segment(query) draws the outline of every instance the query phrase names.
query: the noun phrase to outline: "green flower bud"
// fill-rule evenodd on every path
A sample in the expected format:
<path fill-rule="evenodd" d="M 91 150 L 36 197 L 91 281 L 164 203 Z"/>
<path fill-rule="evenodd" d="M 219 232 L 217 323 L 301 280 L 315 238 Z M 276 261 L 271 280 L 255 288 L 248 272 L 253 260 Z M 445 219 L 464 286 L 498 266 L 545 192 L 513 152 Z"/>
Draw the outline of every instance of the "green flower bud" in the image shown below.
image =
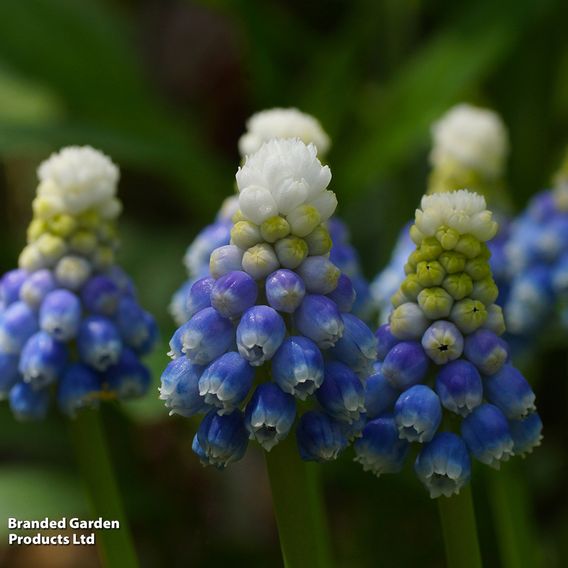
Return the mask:
<path fill-rule="evenodd" d="M 92 253 L 97 246 L 97 237 L 93 232 L 84 230 L 79 230 L 73 234 L 69 240 L 69 244 L 71 249 L 84 255 L 88 255 Z"/>
<path fill-rule="evenodd" d="M 477 281 L 473 284 L 473 289 L 471 295 L 472 299 L 481 301 L 484 305 L 488 306 L 494 303 L 498 297 L 499 291 L 492 277 L 490 276 Z"/>
<path fill-rule="evenodd" d="M 315 229 L 321 223 L 321 217 L 319 211 L 313 206 L 306 203 L 295 208 L 292 212 L 288 214 L 286 218 L 289 224 L 291 232 L 296 236 L 301 237 L 305 237 Z"/>
<path fill-rule="evenodd" d="M 420 339 L 431 323 L 426 317 L 418 305 L 412 302 L 408 302 L 397 307 L 392 313 L 389 321 L 391 328 L 391 333 L 396 337 L 400 339 Z"/>
<path fill-rule="evenodd" d="M 487 309 L 487 318 L 485 322 L 482 327 L 494 332 L 497 335 L 502 335 L 506 330 L 504 318 L 502 308 L 495 304 L 491 304 Z"/>
<path fill-rule="evenodd" d="M 423 234 L 414 223 L 410 228 L 409 233 L 411 240 L 418 246 L 419 246 L 424 238 Z"/>
<path fill-rule="evenodd" d="M 461 235 L 454 229 L 445 226 L 441 226 L 437 231 L 435 236 L 440 243 L 443 248 L 447 250 L 453 250 L 455 247 Z"/>
<path fill-rule="evenodd" d="M 112 243 L 118 240 L 118 233 L 116 223 L 111 221 L 106 221 L 99 226 L 97 230 L 97 236 L 99 240 L 105 243 Z"/>
<path fill-rule="evenodd" d="M 53 264 L 63 256 L 67 249 L 65 241 L 60 237 L 47 233 L 43 233 L 35 243 L 38 251 L 44 258 L 48 264 Z"/>
<path fill-rule="evenodd" d="M 411 298 L 407 297 L 399 288 L 391 298 L 391 303 L 394 308 L 396 308 L 401 305 L 407 303 L 411 301 Z"/>
<path fill-rule="evenodd" d="M 114 249 L 109 246 L 98 246 L 95 250 L 92 255 L 92 260 L 93 264 L 97 269 L 102 270 L 109 268 L 114 264 Z"/>
<path fill-rule="evenodd" d="M 480 245 L 480 252 L 478 256 L 478 257 L 483 259 L 488 260 L 491 258 L 491 252 L 489 248 L 485 242 L 481 242 Z"/>
<path fill-rule="evenodd" d="M 85 229 L 95 230 L 99 225 L 101 221 L 100 216 L 98 212 L 94 210 L 88 210 L 78 215 L 79 226 Z"/>
<path fill-rule="evenodd" d="M 424 289 L 423 288 L 418 281 L 418 276 L 414 273 L 407 275 L 405 279 L 402 283 L 400 289 L 405 296 L 411 300 L 415 300 L 420 292 Z"/>
<path fill-rule="evenodd" d="M 434 237 L 426 237 L 422 242 L 419 249 L 422 257 L 421 260 L 435 260 L 439 257 L 443 250 L 441 245 L 438 240 Z"/>
<path fill-rule="evenodd" d="M 276 215 L 264 221 L 260 226 L 260 233 L 264 240 L 270 243 L 273 243 L 289 235 L 290 231 L 290 225 L 283 217 Z"/>
<path fill-rule="evenodd" d="M 460 300 L 470 295 L 473 289 L 473 282 L 470 276 L 462 272 L 462 273 L 448 275 L 443 281 L 442 286 L 455 300 Z"/>
<path fill-rule="evenodd" d="M 467 261 L 465 268 L 465 272 L 470 275 L 473 280 L 480 280 L 485 278 L 491 275 L 491 269 L 488 260 L 478 256 L 477 258 Z"/>
<path fill-rule="evenodd" d="M 49 231 L 55 235 L 65 238 L 69 236 L 73 232 L 76 230 L 78 224 L 76 219 L 70 215 L 64 214 L 58 214 L 51 218 L 47 223 Z"/>
<path fill-rule="evenodd" d="M 48 224 L 44 221 L 40 219 L 33 219 L 28 227 L 27 232 L 27 238 L 28 244 L 36 240 L 44 233 L 48 231 Z"/>
<path fill-rule="evenodd" d="M 466 258 L 471 259 L 476 257 L 480 254 L 481 250 L 481 246 L 480 241 L 471 235 L 467 234 L 461 236 L 458 241 L 455 247 L 455 251 L 463 254 Z"/>
<path fill-rule="evenodd" d="M 422 261 L 417 266 L 416 273 L 419 284 L 424 287 L 439 286 L 443 281 L 446 275 L 446 273 L 440 262 L 433 260 L 435 261 Z"/>
<path fill-rule="evenodd" d="M 304 239 L 294 236 L 290 236 L 275 242 L 274 249 L 279 262 L 284 268 L 295 269 L 302 263 L 308 254 L 308 246 Z"/>
<path fill-rule="evenodd" d="M 446 251 L 441 254 L 438 260 L 448 274 L 453 274 L 463 272 L 466 264 L 466 257 L 462 254 L 458 252 L 452 251 Z"/>
<path fill-rule="evenodd" d="M 430 319 L 438 319 L 448 317 L 454 302 L 452 297 L 441 287 L 433 287 L 422 290 L 418 295 L 418 303 L 426 316 Z"/>
<path fill-rule="evenodd" d="M 314 256 L 319 256 L 327 254 L 330 250 L 332 246 L 332 240 L 328 230 L 324 225 L 320 225 L 304 238 L 308 248 L 309 255 Z"/>
<path fill-rule="evenodd" d="M 233 215 L 231 219 L 234 224 L 236 224 L 241 221 L 248 221 L 248 220 L 241 211 L 239 208 Z"/>
<path fill-rule="evenodd" d="M 466 298 L 455 303 L 450 314 L 450 318 L 460 330 L 462 333 L 467 334 L 471 333 L 476 330 L 484 324 L 487 318 L 487 310 L 483 303 L 477 300 Z"/>
<path fill-rule="evenodd" d="M 245 249 L 245 250 L 261 242 L 262 238 L 259 226 L 249 221 L 239 221 L 231 228 L 231 239 L 233 243 L 240 248 Z"/>
<path fill-rule="evenodd" d="M 43 268 L 45 268 L 46 264 L 44 259 L 37 247 L 34 243 L 26 246 L 22 251 L 19 256 L 18 263 L 19 267 L 23 269 L 31 272 Z"/>

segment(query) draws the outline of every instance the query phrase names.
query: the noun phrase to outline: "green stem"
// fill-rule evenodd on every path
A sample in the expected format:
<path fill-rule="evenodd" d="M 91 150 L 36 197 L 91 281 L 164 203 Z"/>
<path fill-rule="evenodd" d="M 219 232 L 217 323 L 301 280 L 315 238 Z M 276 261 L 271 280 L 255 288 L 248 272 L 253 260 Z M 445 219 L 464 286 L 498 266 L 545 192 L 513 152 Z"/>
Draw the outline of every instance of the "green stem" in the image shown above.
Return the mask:
<path fill-rule="evenodd" d="M 449 498 L 441 497 L 437 499 L 438 503 L 445 545 L 447 564 L 448 568 L 481 568 L 482 564 L 478 541 L 474 509 L 470 487 L 466 486 L 456 495 Z"/>
<path fill-rule="evenodd" d="M 508 463 L 503 465 L 499 472 L 489 472 L 486 478 L 488 488 L 490 492 L 490 499 L 501 559 L 501 565 L 505 568 L 529 568 L 536 566 L 534 528 L 531 522 L 530 505 L 526 487 L 517 463 Z"/>
<path fill-rule="evenodd" d="M 290 436 L 266 454 L 266 459 L 281 547 L 285 568 L 302 568 L 308 566 L 312 568 L 329 568 L 333 566 L 330 548 L 330 542 L 319 478 L 319 470 L 317 464 L 305 463 L 300 459 L 294 437 Z"/>
<path fill-rule="evenodd" d="M 121 527 L 117 530 L 102 530 L 97 533 L 97 542 L 102 564 L 108 568 L 136 568 L 138 563 L 128 524 L 115 478 L 100 418 L 99 411 L 89 409 L 81 412 L 75 420 L 70 421 L 70 431 L 79 467 L 90 498 L 92 513 L 96 518 L 101 517 L 106 520 L 118 520 Z"/>

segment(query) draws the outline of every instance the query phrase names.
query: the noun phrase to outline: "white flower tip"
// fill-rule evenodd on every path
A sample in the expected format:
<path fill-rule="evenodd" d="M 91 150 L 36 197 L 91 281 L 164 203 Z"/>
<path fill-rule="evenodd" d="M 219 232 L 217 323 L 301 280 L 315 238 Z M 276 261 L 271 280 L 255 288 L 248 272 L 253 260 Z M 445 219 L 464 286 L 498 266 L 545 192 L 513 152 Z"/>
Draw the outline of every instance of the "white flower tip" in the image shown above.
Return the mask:
<path fill-rule="evenodd" d="M 439 120 L 432 125 L 433 150 L 430 157 L 433 166 L 439 167 L 448 162 L 459 162 L 465 167 L 474 169 L 490 177 L 499 177 L 503 174 L 504 162 L 509 149 L 508 134 L 505 126 L 499 115 L 493 111 L 463 103 L 453 107 Z"/>
<path fill-rule="evenodd" d="M 316 118 L 295 108 L 275 108 L 256 113 L 246 122 L 247 130 L 241 137 L 239 141 L 239 150 L 242 157 L 250 155 L 258 151 L 264 142 L 276 138 L 298 138 L 306 144 L 313 143 L 317 149 L 318 153 L 323 156 L 328 151 L 330 144 L 330 139 Z"/>
<path fill-rule="evenodd" d="M 486 209 L 486 202 L 484 197 L 476 193 L 464 189 L 456 191 L 422 196 L 421 209 L 416 209 L 415 223 L 419 232 L 426 236 L 433 236 L 441 226 L 446 226 L 455 230 L 461 234 L 470 234 L 482 241 L 490 240 L 495 234 L 497 230 L 497 224 L 492 218 L 492 213 Z"/>
<path fill-rule="evenodd" d="M 79 213 L 91 207 L 102 207 L 115 196 L 119 177 L 119 169 L 108 156 L 89 146 L 68 146 L 53 154 L 39 166 L 37 172 L 40 183 L 38 190 L 38 195 L 59 201 L 61 212 L 74 214 Z M 108 216 L 116 215 L 119 211 L 118 207 L 114 206 L 105 208 Z"/>

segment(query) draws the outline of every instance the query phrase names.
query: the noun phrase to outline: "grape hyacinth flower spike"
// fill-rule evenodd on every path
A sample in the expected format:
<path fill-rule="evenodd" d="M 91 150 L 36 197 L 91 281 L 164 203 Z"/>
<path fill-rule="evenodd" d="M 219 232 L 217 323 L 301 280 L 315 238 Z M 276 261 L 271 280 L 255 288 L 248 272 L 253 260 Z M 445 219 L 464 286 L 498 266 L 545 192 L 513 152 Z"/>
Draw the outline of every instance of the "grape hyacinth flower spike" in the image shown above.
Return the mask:
<path fill-rule="evenodd" d="M 231 244 L 221 246 L 212 252 L 207 287 L 201 280 L 193 285 L 190 296 L 198 298 L 200 309 L 175 333 L 171 343 L 173 360 L 162 377 L 161 397 L 172 412 L 186 416 L 196 413 L 234 417 L 210 422 L 196 437 L 195 448 L 202 462 L 222 468 L 242 456 L 242 447 L 250 436 L 268 451 L 291 433 L 297 412 L 295 400 L 308 401 L 313 408 L 298 418 L 297 438 L 300 452 L 305 459 L 319 461 L 335 458 L 348 444 L 347 433 L 363 414 L 364 384 L 376 358 L 376 339 L 365 324 L 350 312 L 351 305 L 340 286 L 342 272 L 328 257 L 331 241 L 325 223 L 335 211 L 336 197 L 328 188 L 332 172 L 318 161 L 314 145 L 307 146 L 298 139 L 268 141 L 237 171 L 238 209 L 231 230 Z M 310 247 L 310 242 L 328 242 L 326 249 Z M 217 445 L 222 441 L 231 445 L 222 452 Z M 233 436 L 224 430 L 233 429 Z"/>
<path fill-rule="evenodd" d="M 72 146 L 54 154 L 38 167 L 39 184 L 33 204 L 33 218 L 28 229 L 28 241 L 19 258 L 19 268 L 6 273 L 0 281 L 0 398 L 6 398 L 15 417 L 20 420 L 40 420 L 45 417 L 52 399 L 56 399 L 61 412 L 70 418 L 70 429 L 79 463 L 97 513 L 106 517 L 120 520 L 121 531 L 103 531 L 99 537 L 101 552 L 109 565 L 136 566 L 136 560 L 97 412 L 92 410 L 103 400 L 114 399 L 125 401 L 143 396 L 149 388 L 150 374 L 140 359 L 152 349 L 158 331 L 152 316 L 138 305 L 131 280 L 114 261 L 117 244 L 117 220 L 122 207 L 116 196 L 119 169 L 109 158 L 93 148 Z"/>
<path fill-rule="evenodd" d="M 537 336 L 558 328 L 563 330 L 568 329 L 568 153 L 561 167 L 555 177 L 553 189 L 539 192 L 529 203 L 526 209 L 513 222 L 510 235 L 505 247 L 506 263 L 510 276 L 510 291 L 504 305 L 504 309 L 509 333 L 519 351 L 529 348 L 537 343 Z"/>
<path fill-rule="evenodd" d="M 153 318 L 137 304 L 131 280 L 113 260 L 118 243 L 116 221 L 122 207 L 116 196 L 119 171 L 107 156 L 89 147 L 68 147 L 53 155 L 39 166 L 38 173 L 40 182 L 33 205 L 34 215 L 28 230 L 28 241 L 19 258 L 19 268 L 5 274 L 0 283 L 0 356 L 2 371 L 0 395 L 8 400 L 16 417 L 27 421 L 45 417 L 53 393 L 62 412 L 73 417 L 83 406 L 95 406 L 105 399 L 129 400 L 146 394 L 150 380 L 149 373 L 140 358 L 151 350 L 156 337 L 156 328 Z"/>
<path fill-rule="evenodd" d="M 209 260 L 213 251 L 231 243 L 235 239 L 231 232 L 233 224 L 243 220 L 237 214 L 239 207 L 237 196 L 231 196 L 225 200 L 214 222 L 201 231 L 187 249 L 184 260 L 188 273 L 188 280 L 175 292 L 170 305 L 170 311 L 176 323 L 182 325 L 203 306 L 203 297 L 199 292 L 210 280 Z M 357 252 L 350 243 L 350 235 L 345 223 L 336 216 L 327 221 L 321 230 L 314 231 L 304 239 L 310 250 L 310 255 L 322 255 L 330 252 L 330 259 L 343 273 L 338 293 L 342 295 L 344 305 L 349 303 L 349 310 L 363 319 L 370 319 L 373 309 L 368 282 L 363 275 Z M 314 144 L 320 160 L 324 158 L 330 146 L 330 139 L 317 119 L 294 108 L 275 108 L 256 113 L 247 122 L 246 131 L 239 140 L 239 150 L 242 160 L 258 151 L 265 142 L 274 139 L 299 139 L 305 144 Z M 247 249 L 265 238 L 259 232 L 262 227 L 249 222 L 240 222 L 236 231 L 238 242 Z M 281 255 L 296 245 L 296 241 L 285 241 L 278 245 Z M 233 249 L 222 249 L 218 254 L 222 255 L 226 262 L 230 262 Z M 197 289 L 193 289 L 193 283 L 201 282 Z M 276 240 L 272 236 L 271 245 Z"/>
<path fill-rule="evenodd" d="M 495 112 L 461 103 L 453 107 L 438 121 L 431 126 L 432 148 L 430 155 L 431 170 L 428 182 L 427 194 L 448 192 L 465 187 L 484 196 L 499 215 L 499 232 L 488 244 L 491 251 L 493 276 L 499 285 L 503 296 L 505 290 L 502 284 L 506 279 L 504 256 L 504 245 L 508 231 L 507 213 L 509 208 L 504 182 L 505 165 L 509 147 L 507 131 L 501 119 Z M 386 323 L 392 310 L 391 297 L 397 292 L 404 277 L 404 266 L 414 247 L 409 231 L 410 222 L 400 233 L 389 263 L 375 278 L 371 285 L 371 294 L 380 314 L 380 323 Z"/>
<path fill-rule="evenodd" d="M 393 300 L 394 309 L 388 322 L 377 331 L 380 362 L 377 366 L 377 373 L 370 378 L 367 405 L 369 421 L 355 447 L 358 461 L 377 474 L 402 468 L 405 455 L 399 445 L 420 444 L 415 466 L 416 474 L 434 498 L 443 495 L 449 497 L 458 493 L 470 478 L 472 458 L 495 468 L 515 454 L 524 455 L 540 442 L 540 421 L 535 409 L 535 396 L 529 384 L 511 362 L 508 345 L 501 336 L 504 330 L 502 312 L 495 304 L 497 289 L 492 279 L 486 242 L 494 236 L 497 226 L 480 195 L 465 190 L 425 196 L 410 232 L 415 247 L 405 266 L 406 277 Z M 387 425 L 398 432 L 398 436 L 378 435 Z M 386 407 L 375 400 L 376 396 L 393 401 Z M 526 437 L 520 432 L 530 432 Z"/>

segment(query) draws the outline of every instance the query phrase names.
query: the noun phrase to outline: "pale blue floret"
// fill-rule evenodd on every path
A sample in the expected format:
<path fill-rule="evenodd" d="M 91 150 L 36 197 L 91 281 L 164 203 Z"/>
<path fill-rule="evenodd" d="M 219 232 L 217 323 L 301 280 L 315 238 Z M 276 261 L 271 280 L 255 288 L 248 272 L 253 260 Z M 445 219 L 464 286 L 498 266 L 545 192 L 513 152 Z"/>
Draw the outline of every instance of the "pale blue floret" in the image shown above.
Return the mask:
<path fill-rule="evenodd" d="M 432 441 L 425 445 L 418 455 L 414 466 L 416 474 L 429 491 L 432 499 L 443 495 L 449 497 L 458 493 L 464 485 L 468 483 L 471 475 L 471 464 L 468 452 L 465 444 L 461 438 L 455 434 L 448 432 L 437 433 Z"/>
<path fill-rule="evenodd" d="M 68 351 L 66 345 L 56 340 L 45 331 L 39 331 L 30 338 L 26 343 L 20 355 L 19 370 L 25 382 L 30 384 L 35 390 L 43 388 L 55 382 L 63 371 L 67 363 L 68 357 Z"/>
<path fill-rule="evenodd" d="M 86 365 L 81 363 L 76 363 L 67 368 L 67 369 L 59 380 L 57 397 L 59 406 L 64 413 L 72 417 L 76 415 L 79 410 L 86 407 L 97 407 L 99 404 L 99 394 L 101 390 L 101 382 L 99 376 L 93 369 Z"/>
<path fill-rule="evenodd" d="M 29 383 L 19 382 L 14 385 L 10 391 L 9 397 L 10 407 L 15 417 L 19 420 L 25 421 L 32 420 L 43 420 L 47 413 L 49 405 L 49 389 L 34 389 Z"/>
<path fill-rule="evenodd" d="M 21 301 L 17 301 L 10 304 L 6 310 L 0 316 L 0 352 L 12 354 L 18 354 L 21 350 L 27 341 L 38 329 L 38 323 L 36 314 L 28 305 Z"/>
<path fill-rule="evenodd" d="M 21 300 L 34 309 L 38 309 L 41 305 L 46 295 L 53 291 L 57 286 L 53 273 L 47 269 L 42 269 L 30 274 L 23 283 L 20 289 L 19 295 Z"/>
<path fill-rule="evenodd" d="M 322 353 L 315 343 L 306 337 L 298 336 L 293 336 L 286 338 L 272 359 L 272 374 L 274 380 L 284 392 L 294 395 L 301 400 L 305 400 L 321 386 L 324 378 L 324 363 Z"/>
<path fill-rule="evenodd" d="M 19 379 L 18 367 L 19 361 L 18 355 L 6 353 L 0 351 L 0 400 L 6 399 L 10 391 L 10 390 Z"/>
<path fill-rule="evenodd" d="M 244 456 L 248 443 L 248 433 L 244 425 L 243 415 L 238 409 L 228 414 L 220 415 L 215 411 L 209 412 L 202 421 L 195 436 L 192 448 L 204 465 L 211 465 L 223 470 L 230 463 L 240 460 Z"/>
<path fill-rule="evenodd" d="M 293 396 L 283 392 L 275 383 L 263 383 L 257 387 L 251 399 L 246 406 L 245 417 L 245 425 L 252 439 L 256 439 L 265 450 L 269 451 L 289 434 L 296 416 L 296 404 Z"/>
<path fill-rule="evenodd" d="M 429 442 L 434 436 L 437 431 L 442 419 L 442 409 L 439 398 L 435 392 L 426 385 L 415 385 L 402 393 L 395 403 L 394 412 L 394 417 L 399 433 L 399 437 L 410 442 Z"/>
<path fill-rule="evenodd" d="M 296 434 L 299 452 L 302 459 L 306 461 L 313 461 L 322 462 L 336 459 L 339 454 L 347 445 L 347 440 L 339 422 L 322 412 L 316 411 L 308 411 L 302 415 L 296 429 Z"/>
<path fill-rule="evenodd" d="M 429 360 L 420 343 L 416 341 L 405 341 L 397 344 L 391 349 L 385 358 L 381 370 L 382 373 L 392 386 L 397 389 L 403 390 L 424 381 L 429 365 Z"/>
<path fill-rule="evenodd" d="M 436 378 L 435 388 L 443 406 L 448 410 L 463 417 L 467 416 L 471 411 L 482 403 L 483 397 L 483 389 L 482 380 L 479 371 L 471 362 L 459 359 L 442 366 Z"/>
<path fill-rule="evenodd" d="M 112 366 L 106 370 L 104 376 L 105 386 L 107 390 L 115 395 L 121 400 L 129 400 L 139 398 L 146 394 L 151 382 L 151 377 L 149 371 L 140 361 L 136 353 L 125 346 L 122 350 L 120 358 L 116 365 Z"/>
<path fill-rule="evenodd" d="M 234 327 L 230 320 L 222 316 L 214 308 L 210 307 L 197 312 L 179 331 L 183 331 L 179 338 L 182 346 L 181 350 L 194 364 L 204 365 L 209 363 L 224 353 L 231 347 L 234 337 Z"/>
<path fill-rule="evenodd" d="M 384 376 L 381 371 L 382 363 L 376 362 L 374 366 L 374 371 L 367 379 L 365 383 L 365 406 L 367 417 L 371 420 L 376 418 L 380 415 L 391 409 L 401 392 L 394 388 Z"/>
<path fill-rule="evenodd" d="M 525 456 L 526 454 L 531 453 L 534 448 L 540 445 L 542 438 L 542 431 L 543 425 L 538 413 L 534 412 L 521 420 L 509 420 L 509 427 L 514 444 L 513 451 L 515 455 Z"/>
<path fill-rule="evenodd" d="M 234 318 L 240 316 L 243 312 L 250 308 L 255 304 L 258 294 L 258 287 L 254 279 L 249 275 L 242 271 L 232 271 L 222 276 L 216 280 L 211 290 L 210 297 L 211 304 L 223 317 Z"/>
<path fill-rule="evenodd" d="M 199 393 L 206 403 L 219 409 L 219 414 L 227 414 L 240 405 L 244 400 L 252 387 L 254 371 L 245 359 L 235 352 L 228 352 L 221 356 L 210 364 L 203 372 L 198 383 Z"/>
<path fill-rule="evenodd" d="M 463 419 L 461 426 L 461 434 L 469 450 L 479 461 L 497 469 L 500 467 L 500 462 L 508 460 L 513 452 L 513 441 L 506 418 L 499 408 L 491 404 L 485 403 L 474 409 L 468 416 Z"/>
<path fill-rule="evenodd" d="M 521 419 L 535 411 L 535 395 L 529 384 L 520 372 L 520 371 L 511 365 L 507 364 L 497 373 L 485 379 L 485 394 L 487 399 L 493 404 L 499 408 L 508 419 Z"/>
<path fill-rule="evenodd" d="M 286 332 L 286 326 L 281 316 L 272 308 L 268 306 L 254 306 L 245 312 L 237 326 L 236 337 L 238 350 L 242 357 L 254 366 L 259 366 L 271 359 L 284 340 Z"/>
<path fill-rule="evenodd" d="M 158 331 L 154 318 L 147 312 L 141 308 L 139 304 L 131 297 L 125 297 L 120 300 L 117 308 L 117 312 L 114 320 L 124 343 L 140 354 L 145 354 L 151 351 L 157 339 Z"/>
<path fill-rule="evenodd" d="M 81 320 L 82 310 L 79 298 L 73 293 L 67 290 L 61 289 L 49 293 L 44 300 L 40 308 L 39 315 L 40 328 L 47 332 L 59 341 L 67 341 L 73 339 L 78 332 Z"/>
<path fill-rule="evenodd" d="M 355 289 L 352 281 L 346 274 L 342 273 L 339 278 L 335 289 L 327 295 L 331 300 L 335 302 L 339 310 L 344 313 L 351 312 L 357 297 L 357 293 Z"/>
<path fill-rule="evenodd" d="M 366 377 L 372 372 L 373 364 L 377 358 L 377 339 L 365 323 L 355 316 L 347 313 L 341 315 L 344 326 L 344 331 L 342 336 L 329 351 L 333 357 L 349 366 L 364 377 Z"/>
<path fill-rule="evenodd" d="M 198 413 L 205 412 L 210 408 L 205 402 L 204 398 L 199 393 L 199 379 L 203 371 L 203 367 L 195 365 L 184 357 L 180 357 L 169 363 L 161 376 L 160 399 L 165 401 L 165 405 L 170 411 L 170 415 L 174 414 L 178 414 L 185 417 L 190 417 Z"/>
<path fill-rule="evenodd" d="M 267 300 L 270 306 L 276 310 L 286 313 L 293 313 L 302 302 L 306 292 L 305 284 L 297 273 L 287 269 L 280 269 L 270 274 L 266 279 L 265 288 Z"/>
<path fill-rule="evenodd" d="M 311 339 L 322 349 L 326 349 L 331 347 L 336 344 L 343 334 L 344 326 L 342 318 L 336 304 L 331 300 L 324 296 L 307 294 L 302 303 L 294 314 L 294 321 L 297 328 L 302 334 Z"/>
<path fill-rule="evenodd" d="M 355 455 L 355 461 L 359 462 L 365 471 L 369 471 L 378 476 L 387 473 L 396 473 L 401 471 L 410 447 L 409 443 L 405 440 L 400 438 L 398 430 L 392 415 L 384 415 L 368 422 L 362 432 L 362 436 L 354 442 Z"/>
<path fill-rule="evenodd" d="M 81 297 L 84 308 L 89 312 L 110 317 L 116 312 L 121 294 L 120 290 L 113 280 L 103 275 L 98 275 L 89 279 L 81 290 Z"/>
<path fill-rule="evenodd" d="M 349 366 L 339 362 L 330 362 L 325 365 L 324 381 L 316 392 L 316 397 L 323 409 L 333 417 L 341 421 L 352 423 L 359 420 L 360 416 L 365 412 L 364 404 L 365 400 L 365 393 L 363 385 L 357 376 Z"/>
<path fill-rule="evenodd" d="M 4 274 L 0 281 L 0 311 L 20 299 L 20 291 L 23 284 L 28 277 L 28 273 L 22 269 L 14 269 Z"/>
<path fill-rule="evenodd" d="M 82 321 L 80 327 L 77 339 L 77 343 L 80 359 L 97 371 L 104 371 L 118 362 L 122 349 L 123 344 L 116 326 L 108 319 L 101 316 L 89 316 Z"/>

